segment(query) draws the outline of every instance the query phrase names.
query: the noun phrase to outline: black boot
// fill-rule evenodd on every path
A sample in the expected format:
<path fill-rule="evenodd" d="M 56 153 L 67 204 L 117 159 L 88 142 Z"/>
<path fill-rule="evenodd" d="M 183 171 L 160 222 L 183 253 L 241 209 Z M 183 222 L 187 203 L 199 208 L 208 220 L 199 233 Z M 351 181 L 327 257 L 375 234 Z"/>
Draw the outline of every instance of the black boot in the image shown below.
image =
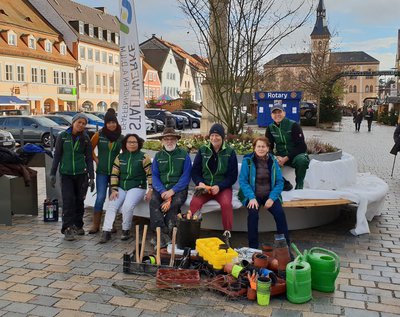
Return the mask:
<path fill-rule="evenodd" d="M 103 244 L 110 240 L 111 238 L 111 232 L 109 231 L 103 231 L 100 241 L 101 244 Z"/>

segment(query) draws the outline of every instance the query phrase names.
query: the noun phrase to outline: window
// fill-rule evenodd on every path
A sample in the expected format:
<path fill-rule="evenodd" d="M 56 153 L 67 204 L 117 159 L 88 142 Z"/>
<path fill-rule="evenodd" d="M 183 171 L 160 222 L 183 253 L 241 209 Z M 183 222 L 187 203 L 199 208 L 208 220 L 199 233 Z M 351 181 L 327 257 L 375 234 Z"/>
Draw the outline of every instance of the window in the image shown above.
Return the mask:
<path fill-rule="evenodd" d="M 108 54 L 108 63 L 112 65 L 113 63 L 113 54 Z"/>
<path fill-rule="evenodd" d="M 111 31 L 107 30 L 107 42 L 111 42 Z"/>
<path fill-rule="evenodd" d="M 33 67 L 31 69 L 31 79 L 32 83 L 37 83 L 38 81 L 38 73 L 37 68 Z"/>
<path fill-rule="evenodd" d="M 100 76 L 99 74 L 96 74 L 96 85 L 99 86 L 101 85 L 100 79 L 101 81 Z"/>
<path fill-rule="evenodd" d="M 98 27 L 98 38 L 99 40 L 103 40 L 103 31 L 101 27 Z"/>
<path fill-rule="evenodd" d="M 119 45 L 119 34 L 115 34 L 115 44 Z"/>
<path fill-rule="evenodd" d="M 100 51 L 99 50 L 95 50 L 95 60 L 96 62 L 100 62 Z"/>
<path fill-rule="evenodd" d="M 365 76 L 366 79 L 373 79 L 373 76 Z M 370 68 L 367 70 L 370 72 L 372 72 L 372 69 Z"/>
<path fill-rule="evenodd" d="M 366 85 L 365 88 L 365 92 L 368 93 L 369 93 L 369 85 Z"/>
<path fill-rule="evenodd" d="M 103 79 L 102 84 L 105 88 L 107 85 L 107 76 L 105 75 L 103 75 Z"/>
<path fill-rule="evenodd" d="M 62 85 L 66 85 L 66 81 L 67 81 L 66 79 L 67 75 L 66 77 L 66 72 L 64 71 L 62 72 L 61 73 L 61 81 Z"/>
<path fill-rule="evenodd" d="M 89 36 L 92 37 L 94 36 L 94 29 L 92 24 L 89 24 Z"/>
<path fill-rule="evenodd" d="M 86 72 L 81 72 L 81 83 L 82 85 L 86 85 L 87 83 L 87 76 Z"/>
<path fill-rule="evenodd" d="M 353 92 L 356 93 L 357 91 L 357 87 L 355 84 L 353 87 Z"/>
<path fill-rule="evenodd" d="M 10 117 L 12 118 L 8 118 L 7 122 L 7 126 L 12 127 L 19 127 L 20 123 L 20 118 Z"/>
<path fill-rule="evenodd" d="M 80 52 L 80 59 L 84 59 L 86 58 L 85 54 L 86 52 L 85 47 L 83 47 L 81 46 L 79 50 Z"/>
<path fill-rule="evenodd" d="M 59 71 L 55 70 L 53 72 L 53 83 L 57 85 L 59 85 L 60 81 L 59 83 Z"/>
<path fill-rule="evenodd" d="M 25 67 L 23 66 L 17 66 L 17 81 L 21 82 L 25 81 Z"/>
<path fill-rule="evenodd" d="M 102 63 L 107 63 L 107 53 L 106 52 L 102 52 Z"/>
<path fill-rule="evenodd" d="M 66 45 L 63 43 L 61 43 L 60 46 L 60 54 L 62 55 L 66 55 Z"/>
<path fill-rule="evenodd" d="M 36 122 L 32 119 L 30 118 L 22 118 L 22 124 L 24 127 L 28 127 L 33 126 L 31 125 L 35 123 Z"/>
<path fill-rule="evenodd" d="M 114 80 L 113 76 L 110 76 L 109 79 L 109 85 L 112 89 L 114 86 Z"/>
<path fill-rule="evenodd" d="M 353 75 L 348 77 L 350 78 L 348 79 L 357 79 L 357 76 Z M 351 72 L 355 72 L 354 68 L 353 70 L 352 68 Z"/>
<path fill-rule="evenodd" d="M 46 69 L 42 69 L 40 70 L 41 76 L 41 83 L 47 83 L 47 71 Z"/>
<path fill-rule="evenodd" d="M 119 55 L 115 55 L 114 58 L 115 65 L 119 65 Z"/>
<path fill-rule="evenodd" d="M 8 44 L 13 46 L 17 46 L 17 37 L 15 33 L 10 31 L 8 34 Z"/>
<path fill-rule="evenodd" d="M 31 36 L 29 36 L 28 41 L 28 47 L 31 49 L 36 49 L 36 41 L 35 37 Z"/>
<path fill-rule="evenodd" d="M 52 43 L 48 40 L 46 40 L 45 43 L 45 51 L 49 53 L 53 52 L 52 51 Z"/>
<path fill-rule="evenodd" d="M 13 65 L 6 65 L 6 80 L 9 81 L 13 81 Z"/>
<path fill-rule="evenodd" d="M 153 81 L 153 76 L 152 72 L 149 72 L 149 81 Z"/>
<path fill-rule="evenodd" d="M 83 35 L 84 33 L 84 23 L 81 21 L 79 21 L 79 33 Z"/>
<path fill-rule="evenodd" d="M 350 85 L 349 88 L 349 93 L 352 93 L 353 91 L 353 86 Z"/>
<path fill-rule="evenodd" d="M 69 73 L 69 85 L 72 86 L 74 85 L 74 74 L 73 73 Z"/>
<path fill-rule="evenodd" d="M 369 90 L 372 94 L 373 90 L 373 85 L 370 85 L 370 88 Z"/>
<path fill-rule="evenodd" d="M 93 50 L 92 48 L 88 48 L 87 50 L 87 54 L 88 60 L 93 60 Z"/>

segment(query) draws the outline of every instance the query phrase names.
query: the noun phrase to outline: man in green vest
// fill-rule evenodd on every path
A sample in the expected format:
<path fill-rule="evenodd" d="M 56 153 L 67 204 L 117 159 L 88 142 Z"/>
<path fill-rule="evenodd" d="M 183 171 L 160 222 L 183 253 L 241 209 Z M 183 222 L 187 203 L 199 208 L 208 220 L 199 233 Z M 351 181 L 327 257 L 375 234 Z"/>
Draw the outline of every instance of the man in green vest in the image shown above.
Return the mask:
<path fill-rule="evenodd" d="M 275 153 L 278 162 L 281 167 L 285 165 L 295 168 L 296 182 L 296 189 L 302 189 L 304 185 L 304 180 L 309 164 L 309 159 L 307 153 L 307 147 L 305 141 L 303 132 L 300 126 L 296 122 L 285 117 L 286 113 L 281 104 L 275 104 L 271 109 L 271 116 L 273 123 L 269 124 L 266 131 L 266 136 L 269 140 L 271 145 L 270 151 Z"/>
<path fill-rule="evenodd" d="M 158 226 L 161 228 L 161 247 L 165 247 L 170 242 L 170 238 L 173 227 L 176 226 L 176 219 L 181 207 L 185 202 L 187 198 L 191 172 L 192 167 L 190 158 L 187 152 L 177 146 L 177 142 L 180 138 L 173 128 L 165 128 L 161 137 L 160 137 L 163 147 L 154 157 L 152 165 L 152 173 L 153 191 L 149 206 L 150 210 L 150 227 L 154 232 Z M 154 240 L 151 242 L 154 244 Z"/>

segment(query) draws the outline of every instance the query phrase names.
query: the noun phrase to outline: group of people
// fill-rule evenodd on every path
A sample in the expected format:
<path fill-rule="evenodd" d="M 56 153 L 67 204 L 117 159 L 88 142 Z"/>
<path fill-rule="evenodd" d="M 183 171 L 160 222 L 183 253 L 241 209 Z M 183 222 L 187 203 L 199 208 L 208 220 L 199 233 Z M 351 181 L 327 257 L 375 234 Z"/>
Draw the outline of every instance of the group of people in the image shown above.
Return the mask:
<path fill-rule="evenodd" d="M 368 132 L 371 132 L 371 128 L 374 115 L 374 109 L 373 111 L 372 107 L 369 107 L 366 112 L 365 116 L 364 116 L 362 108 L 360 108 L 356 111 L 353 114 L 353 121 L 355 124 L 355 132 L 359 132 L 360 131 L 361 123 L 364 117 L 367 121 L 368 128 Z"/>
<path fill-rule="evenodd" d="M 221 212 L 224 238 L 229 239 L 233 225 L 232 188 L 238 178 L 238 165 L 236 153 L 225 141 L 225 132 L 223 126 L 217 123 L 212 126 L 209 132 L 209 142 L 199 149 L 192 164 L 189 154 L 177 145 L 180 135 L 172 128 L 166 128 L 160 137 L 162 148 L 151 161 L 150 156 L 142 151 L 144 141 L 136 134 L 122 135 L 115 112 L 110 108 L 105 115 L 103 128 L 90 139 L 84 130 L 88 120 L 83 113 L 76 114 L 72 120 L 72 125 L 57 138 L 50 182 L 55 186 L 57 169 L 59 169 L 63 202 L 62 232 L 66 241 L 74 240 L 76 235 L 84 235 L 83 223 L 84 201 L 89 186 L 94 191 L 94 160 L 96 164 L 96 183 L 97 193 L 93 216 L 93 224 L 88 234 L 97 233 L 100 229 L 104 203 L 108 193 L 110 202 L 105 213 L 100 243 L 105 243 L 110 240 L 116 215 L 119 210 L 122 214 L 122 231 L 121 240 L 129 240 L 134 208 L 143 199 L 149 202 L 150 228 L 154 233 L 157 227 L 161 228 L 161 245 L 165 246 L 170 242 L 172 230 L 176 225 L 178 215 L 188 196 L 188 189 L 191 179 L 195 185 L 197 193 L 191 200 L 189 209 L 193 215 L 200 211 L 203 205 L 211 200 L 217 201 L 221 208 Z M 260 207 L 265 206 L 274 217 L 278 234 L 284 234 L 289 245 L 290 242 L 288 228 L 281 200 L 281 193 L 285 185 L 280 168 L 287 164 L 295 168 L 296 178 L 296 189 L 303 188 L 305 174 L 309 164 L 303 132 L 297 123 L 285 117 L 285 112 L 281 105 L 274 105 L 271 109 L 272 123 L 267 127 L 266 135 L 253 139 L 253 152 L 245 156 L 242 163 L 239 179 L 240 188 L 239 197 L 244 206 L 248 208 L 248 238 L 250 247 L 258 249 L 258 223 Z"/>

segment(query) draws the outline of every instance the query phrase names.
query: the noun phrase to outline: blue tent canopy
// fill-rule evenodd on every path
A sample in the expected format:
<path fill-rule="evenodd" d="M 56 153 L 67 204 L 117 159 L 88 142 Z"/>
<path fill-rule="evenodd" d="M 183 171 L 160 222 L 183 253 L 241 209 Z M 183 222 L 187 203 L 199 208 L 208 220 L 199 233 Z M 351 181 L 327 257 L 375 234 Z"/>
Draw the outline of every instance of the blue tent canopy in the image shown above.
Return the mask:
<path fill-rule="evenodd" d="M 9 105 L 29 105 L 29 102 L 27 101 L 22 100 L 15 96 L 0 96 L 0 105 L 4 106 Z"/>

